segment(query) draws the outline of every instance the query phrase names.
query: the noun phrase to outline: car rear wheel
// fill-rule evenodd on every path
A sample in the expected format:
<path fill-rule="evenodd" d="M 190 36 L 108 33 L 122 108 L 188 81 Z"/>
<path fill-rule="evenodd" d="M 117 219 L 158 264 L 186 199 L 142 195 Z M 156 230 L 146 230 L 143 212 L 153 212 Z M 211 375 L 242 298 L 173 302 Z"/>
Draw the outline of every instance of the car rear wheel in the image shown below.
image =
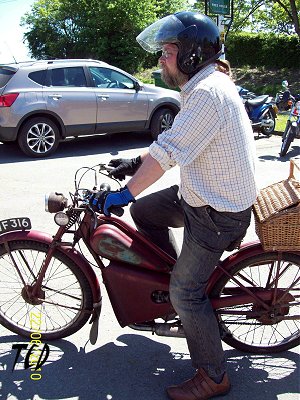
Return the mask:
<path fill-rule="evenodd" d="M 20 148 L 26 155 L 37 158 L 40 158 L 48 156 L 54 152 L 57 148 L 59 143 L 59 131 L 57 125 L 53 121 L 48 118 L 44 117 L 37 117 L 29 120 L 24 124 L 20 131 L 18 138 L 18 143 Z"/>
<path fill-rule="evenodd" d="M 160 109 L 155 112 L 152 118 L 151 125 L 150 130 L 151 128 L 151 134 L 153 139 L 156 140 L 159 134 L 164 131 L 168 129 L 172 126 L 175 116 L 175 112 L 173 110 L 166 108 L 162 108 L 164 109 Z"/>

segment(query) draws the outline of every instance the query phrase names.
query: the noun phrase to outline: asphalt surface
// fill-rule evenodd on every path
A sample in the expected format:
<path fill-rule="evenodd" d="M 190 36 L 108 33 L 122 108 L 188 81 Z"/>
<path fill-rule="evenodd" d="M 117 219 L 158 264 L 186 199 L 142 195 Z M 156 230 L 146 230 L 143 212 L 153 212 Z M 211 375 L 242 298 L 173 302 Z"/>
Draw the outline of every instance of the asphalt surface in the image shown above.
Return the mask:
<path fill-rule="evenodd" d="M 95 347 L 88 343 L 89 328 L 88 324 L 75 334 L 63 340 L 51 344 L 50 355 L 46 365 L 42 366 L 42 379 L 38 381 L 31 380 L 29 371 L 24 369 L 23 364 L 18 363 L 15 371 L 11 372 L 16 352 L 12 347 L 13 344 L 27 342 L 0 326 L 0 399 L 28 399 L 135 400 L 167 400 L 164 390 L 169 385 L 179 383 L 193 375 L 188 350 L 184 339 L 158 337 L 150 334 L 120 327 L 113 313 L 103 286 L 101 282 L 104 299 L 104 305 L 100 321 L 99 336 Z M 54 190 L 67 194 L 74 188 L 74 173 L 79 167 L 95 165 L 100 162 L 107 162 L 113 157 L 123 157 L 130 158 L 136 156 L 151 143 L 146 135 L 132 134 L 119 134 L 62 143 L 54 156 L 44 160 L 34 160 L 26 158 L 13 146 L 0 144 L 0 180 L 2 192 L 0 198 L 0 220 L 15 217 L 27 216 L 31 218 L 33 228 L 53 234 L 56 228 L 51 215 L 44 212 L 44 194 Z M 261 400 L 293 400 L 300 399 L 299 371 L 299 347 L 283 353 L 265 356 L 246 354 L 224 345 L 232 387 L 231 393 L 219 399 L 238 400 L 250 399 Z M 289 158 L 300 158 L 300 140 L 295 140 L 286 157 L 280 159 L 278 155 L 282 139 L 278 136 L 256 139 L 257 155 L 257 175 L 260 188 L 286 178 L 289 172 Z M 146 191 L 150 192 L 165 187 L 178 180 L 178 169 L 172 169 L 160 181 Z M 246 240 L 256 239 L 253 223 L 246 236 Z M 182 230 L 175 230 L 179 244 L 182 237 Z M 130 217 L 127 210 L 124 216 L 130 222 Z"/>

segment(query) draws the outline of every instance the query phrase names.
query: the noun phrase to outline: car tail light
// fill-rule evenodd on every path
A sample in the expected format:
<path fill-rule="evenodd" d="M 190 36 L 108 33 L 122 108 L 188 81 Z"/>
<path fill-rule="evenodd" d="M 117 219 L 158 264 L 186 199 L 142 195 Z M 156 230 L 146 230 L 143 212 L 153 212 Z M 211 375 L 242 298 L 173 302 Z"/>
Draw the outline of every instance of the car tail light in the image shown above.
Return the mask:
<path fill-rule="evenodd" d="M 0 98 L 0 107 L 9 107 L 13 104 L 17 97 L 18 97 L 19 93 L 8 93 L 10 94 L 1 95 Z"/>

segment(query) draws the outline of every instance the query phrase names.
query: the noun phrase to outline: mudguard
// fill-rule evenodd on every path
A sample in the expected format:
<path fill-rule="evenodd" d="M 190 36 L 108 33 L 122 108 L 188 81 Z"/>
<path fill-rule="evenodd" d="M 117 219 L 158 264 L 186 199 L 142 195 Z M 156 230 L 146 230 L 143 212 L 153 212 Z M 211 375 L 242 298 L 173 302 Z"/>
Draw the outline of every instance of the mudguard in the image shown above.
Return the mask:
<path fill-rule="evenodd" d="M 70 246 L 63 246 L 59 248 L 60 252 L 64 254 L 69 258 L 82 270 L 88 281 L 91 287 L 93 296 L 93 304 L 101 302 L 101 294 L 100 289 L 99 282 L 95 273 L 88 262 L 83 256 L 80 252 Z M 18 240 L 31 240 L 36 241 L 50 246 L 53 241 L 52 236 L 46 233 L 34 230 L 27 231 L 24 230 L 20 231 L 13 231 L 5 233 L 0 235 L 0 244 L 1 244 L 7 241 Z"/>
<path fill-rule="evenodd" d="M 231 254 L 226 258 L 219 263 L 223 270 L 229 271 L 233 266 L 242 261 L 250 257 L 256 256 L 256 255 L 264 253 L 269 253 L 273 251 L 265 251 L 259 241 L 250 242 L 245 244 L 241 246 L 241 248 L 234 253 Z M 209 281 L 206 289 L 206 293 L 209 294 L 213 288 L 216 283 L 224 273 L 220 268 L 216 268 L 213 273 Z M 290 251 L 290 253 L 299 254 L 300 256 L 300 252 Z"/>

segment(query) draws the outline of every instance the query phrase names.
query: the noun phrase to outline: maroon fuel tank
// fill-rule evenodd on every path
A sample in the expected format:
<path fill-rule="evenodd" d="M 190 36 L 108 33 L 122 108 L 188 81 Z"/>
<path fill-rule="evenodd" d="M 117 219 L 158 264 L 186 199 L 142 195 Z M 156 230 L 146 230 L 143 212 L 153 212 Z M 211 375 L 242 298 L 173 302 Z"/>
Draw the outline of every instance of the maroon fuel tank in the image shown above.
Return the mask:
<path fill-rule="evenodd" d="M 131 265 L 133 265 L 148 269 L 169 272 L 172 266 L 172 259 L 168 256 L 163 251 L 153 244 L 149 242 L 136 231 L 129 230 L 125 231 L 114 225 L 105 223 L 98 226 L 92 234 L 90 238 L 90 244 L 93 250 L 99 255 L 107 259 L 118 261 Z"/>

